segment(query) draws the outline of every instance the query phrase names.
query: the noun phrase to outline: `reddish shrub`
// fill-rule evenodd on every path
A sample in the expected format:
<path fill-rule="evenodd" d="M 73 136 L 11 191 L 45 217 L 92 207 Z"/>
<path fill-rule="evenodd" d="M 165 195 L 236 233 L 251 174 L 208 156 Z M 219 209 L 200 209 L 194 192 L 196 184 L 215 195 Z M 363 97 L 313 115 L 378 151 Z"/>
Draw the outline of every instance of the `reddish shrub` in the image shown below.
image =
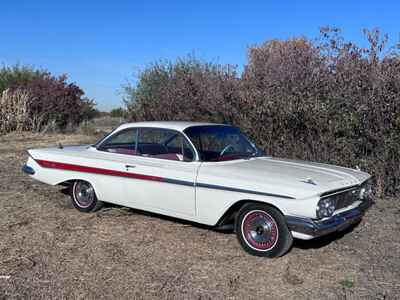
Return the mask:
<path fill-rule="evenodd" d="M 95 116 L 96 112 L 94 108 L 95 104 L 92 100 L 83 97 L 83 92 L 75 83 L 68 83 L 66 75 L 56 77 L 43 70 L 37 70 L 27 66 L 16 65 L 12 67 L 2 67 L 0 70 L 0 93 L 8 88 L 12 94 L 15 91 L 26 91 L 30 96 L 28 109 L 32 126 L 24 129 L 40 130 L 50 122 L 55 124 L 59 129 L 64 129 L 69 124 L 76 126 L 83 120 Z"/>
<path fill-rule="evenodd" d="M 50 121 L 55 121 L 58 128 L 63 129 L 69 124 L 79 124 L 82 119 L 81 111 L 83 106 L 82 97 L 84 93 L 79 87 L 74 84 L 68 84 L 66 81 L 67 77 L 63 75 L 59 77 L 54 77 L 49 74 L 45 74 L 45 75 L 35 78 L 22 86 L 17 84 L 17 87 L 26 89 L 32 97 L 32 100 L 30 106 L 30 112 L 33 117 L 40 118 L 43 125 L 47 124 Z"/>
<path fill-rule="evenodd" d="M 239 95 L 238 90 L 238 80 L 235 70 L 232 66 L 225 66 L 202 62 L 190 57 L 186 59 L 181 59 L 174 63 L 156 63 L 141 73 L 138 85 L 134 87 L 130 86 L 125 87 L 126 95 L 126 101 L 130 118 L 136 120 L 192 120 L 222 122 L 233 122 L 236 112 L 236 102 Z"/>
<path fill-rule="evenodd" d="M 369 48 L 361 48 L 351 42 L 345 42 L 338 29 L 322 28 L 320 37 L 313 41 L 303 38 L 296 38 L 283 41 L 274 40 L 249 48 L 248 61 L 241 78 L 237 77 L 235 68 L 201 62 L 193 59 L 179 60 L 175 63 L 155 64 L 140 74 L 138 84 L 126 88 L 127 95 L 128 113 L 134 120 L 196 120 L 232 123 L 242 128 L 268 153 L 279 156 L 333 163 L 350 167 L 358 166 L 375 175 L 379 195 L 386 194 L 391 195 L 400 193 L 400 57 L 398 49 L 392 48 L 386 51 L 387 36 L 382 38 L 378 30 L 364 31 L 369 43 Z"/>

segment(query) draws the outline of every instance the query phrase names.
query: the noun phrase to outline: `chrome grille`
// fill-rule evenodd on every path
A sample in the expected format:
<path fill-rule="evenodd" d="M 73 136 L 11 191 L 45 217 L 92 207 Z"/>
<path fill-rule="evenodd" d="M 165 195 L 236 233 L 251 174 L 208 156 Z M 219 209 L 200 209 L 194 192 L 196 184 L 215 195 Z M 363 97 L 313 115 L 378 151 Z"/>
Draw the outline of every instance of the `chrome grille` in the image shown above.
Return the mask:
<path fill-rule="evenodd" d="M 335 194 L 336 204 L 336 209 L 338 210 L 347 207 L 351 205 L 356 201 L 359 200 L 359 193 L 360 193 L 358 188 L 352 190 L 337 194 L 336 196 Z"/>
<path fill-rule="evenodd" d="M 344 191 L 333 193 L 326 195 L 323 196 L 323 198 L 329 197 L 335 199 L 336 203 L 336 210 L 338 210 L 349 206 L 353 204 L 354 202 L 359 200 L 360 190 L 359 186 L 354 188 L 350 189 Z"/>

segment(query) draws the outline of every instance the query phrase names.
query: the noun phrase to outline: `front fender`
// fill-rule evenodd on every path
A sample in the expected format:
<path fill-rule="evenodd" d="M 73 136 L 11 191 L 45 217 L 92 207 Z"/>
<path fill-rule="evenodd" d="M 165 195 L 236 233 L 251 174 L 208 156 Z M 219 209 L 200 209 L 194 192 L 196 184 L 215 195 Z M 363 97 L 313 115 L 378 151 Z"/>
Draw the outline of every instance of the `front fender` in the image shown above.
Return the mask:
<path fill-rule="evenodd" d="M 316 206 L 319 200 L 319 197 L 312 197 L 305 199 L 287 199 L 276 197 L 259 195 L 247 193 L 242 193 L 226 190 L 221 190 L 208 188 L 196 187 L 196 204 L 197 216 L 201 222 L 213 226 L 217 225 L 221 218 L 233 207 L 244 201 L 253 201 L 267 204 L 275 207 L 286 216 L 295 216 L 315 218 L 316 210 Z"/>

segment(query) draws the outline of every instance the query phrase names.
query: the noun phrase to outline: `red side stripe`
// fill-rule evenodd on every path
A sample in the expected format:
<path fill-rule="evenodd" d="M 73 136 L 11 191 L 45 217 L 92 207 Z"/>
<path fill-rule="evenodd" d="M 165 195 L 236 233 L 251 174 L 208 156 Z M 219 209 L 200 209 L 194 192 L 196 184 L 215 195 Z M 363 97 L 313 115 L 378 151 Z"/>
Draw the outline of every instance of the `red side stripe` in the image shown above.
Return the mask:
<path fill-rule="evenodd" d="M 127 172 L 118 171 L 107 169 L 97 168 L 71 164 L 57 162 L 44 160 L 35 160 L 39 165 L 45 168 L 49 168 L 56 169 L 73 171 L 99 174 L 104 175 L 124 177 L 146 180 L 157 181 L 161 181 L 164 179 L 161 177 L 153 176 Z"/>

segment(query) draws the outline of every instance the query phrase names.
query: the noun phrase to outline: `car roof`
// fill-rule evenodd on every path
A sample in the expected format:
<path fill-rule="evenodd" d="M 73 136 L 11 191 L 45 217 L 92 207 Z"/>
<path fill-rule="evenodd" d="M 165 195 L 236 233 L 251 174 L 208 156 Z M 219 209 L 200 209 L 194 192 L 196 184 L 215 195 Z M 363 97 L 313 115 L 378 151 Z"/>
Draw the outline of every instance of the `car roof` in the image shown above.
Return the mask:
<path fill-rule="evenodd" d="M 186 128 L 196 126 L 208 126 L 212 125 L 229 126 L 229 125 L 225 124 L 211 123 L 203 122 L 199 122 L 177 121 L 149 121 L 147 122 L 138 122 L 122 124 L 119 128 L 120 129 L 124 129 L 134 127 L 151 127 L 156 128 L 171 129 L 183 132 Z"/>

